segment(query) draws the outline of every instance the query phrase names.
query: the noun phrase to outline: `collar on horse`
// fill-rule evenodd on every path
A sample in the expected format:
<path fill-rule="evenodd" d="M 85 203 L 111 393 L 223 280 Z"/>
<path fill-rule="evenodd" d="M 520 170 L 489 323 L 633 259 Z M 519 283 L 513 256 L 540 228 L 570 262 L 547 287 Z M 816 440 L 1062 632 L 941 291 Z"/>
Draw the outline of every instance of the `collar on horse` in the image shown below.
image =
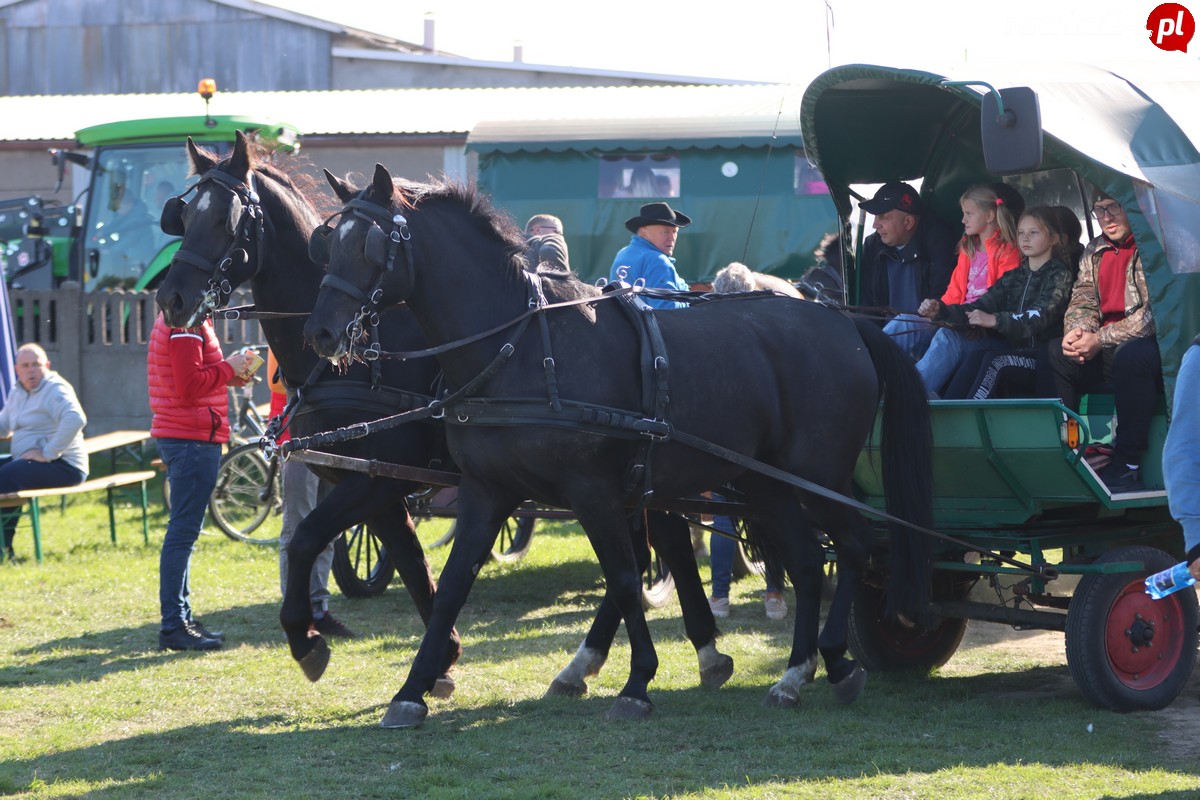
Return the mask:
<path fill-rule="evenodd" d="M 217 183 L 229 191 L 231 195 L 229 216 L 226 222 L 226 231 L 231 237 L 229 245 L 218 259 L 211 261 L 196 253 L 180 248 L 172 258 L 209 274 L 208 288 L 202 301 L 187 326 L 196 325 L 216 311 L 232 294 L 232 285 L 223 275 L 232 265 L 235 258 L 244 264 L 248 258 L 247 247 L 253 239 L 255 246 L 255 275 L 262 267 L 265 231 L 265 216 L 257 193 L 253 185 L 253 172 L 249 175 L 247 184 L 215 167 L 210 169 L 193 185 L 180 194 L 167 200 L 162 211 L 160 226 L 166 234 L 183 237 L 184 229 L 182 217 L 187 195 L 209 182 Z"/>

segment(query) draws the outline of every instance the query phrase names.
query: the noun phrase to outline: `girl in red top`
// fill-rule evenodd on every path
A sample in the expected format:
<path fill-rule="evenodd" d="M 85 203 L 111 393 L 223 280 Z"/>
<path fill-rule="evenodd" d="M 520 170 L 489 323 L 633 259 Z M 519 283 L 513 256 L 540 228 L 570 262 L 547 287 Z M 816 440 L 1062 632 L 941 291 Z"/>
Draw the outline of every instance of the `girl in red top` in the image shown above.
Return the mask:
<path fill-rule="evenodd" d="M 1021 254 L 1016 242 L 1017 221 L 1024 206 L 1021 196 L 1005 184 L 971 186 L 960 198 L 964 235 L 959 246 L 959 257 L 948 286 L 940 301 L 932 298 L 924 300 L 918 309 L 920 316 L 935 318 L 943 305 L 960 305 L 972 302 L 982 296 L 1001 275 L 1019 266 Z M 928 392 L 935 397 L 941 392 L 969 352 L 987 348 L 1000 342 L 993 335 L 976 331 L 964 332 L 941 328 L 935 335 L 928 350 L 916 365 Z"/>

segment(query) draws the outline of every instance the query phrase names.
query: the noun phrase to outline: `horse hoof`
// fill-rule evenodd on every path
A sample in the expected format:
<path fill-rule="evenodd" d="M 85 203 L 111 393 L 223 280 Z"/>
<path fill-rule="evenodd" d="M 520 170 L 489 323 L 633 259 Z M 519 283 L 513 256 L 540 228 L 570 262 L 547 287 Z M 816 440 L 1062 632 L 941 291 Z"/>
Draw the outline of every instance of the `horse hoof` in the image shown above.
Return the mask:
<path fill-rule="evenodd" d="M 860 666 L 856 665 L 853 671 L 839 682 L 831 685 L 836 699 L 842 703 L 847 704 L 858 698 L 864 689 L 867 678 L 866 671 Z"/>
<path fill-rule="evenodd" d="M 330 660 L 331 651 L 323 637 L 315 637 L 310 640 L 313 648 L 304 656 L 297 661 L 308 681 L 315 682 L 321 678 Z"/>
<path fill-rule="evenodd" d="M 615 703 L 606 714 L 606 719 L 613 720 L 642 720 L 648 718 L 653 710 L 653 706 L 650 702 L 628 697 L 618 697 Z"/>
<path fill-rule="evenodd" d="M 734 660 L 729 656 L 721 653 L 721 658 L 714 664 L 702 670 L 700 674 L 702 686 L 708 689 L 718 689 L 726 683 L 733 673 L 734 667 Z"/>
<path fill-rule="evenodd" d="M 394 701 L 389 704 L 388 709 L 380 723 L 380 727 L 388 729 L 402 729 L 419 727 L 424 721 L 428 714 L 428 709 L 424 704 L 410 701 Z"/>
<path fill-rule="evenodd" d="M 429 694 L 433 697 L 441 699 L 446 699 L 451 697 L 456 688 L 456 684 L 453 678 L 448 675 L 437 678 Z"/>
<path fill-rule="evenodd" d="M 777 687 L 773 687 L 764 698 L 763 703 L 763 707 L 789 709 L 798 706 L 799 702 L 798 696 L 789 695 L 781 691 L 777 691 Z"/>
<path fill-rule="evenodd" d="M 544 697 L 556 696 L 579 697 L 587 693 L 588 688 L 586 683 L 572 684 L 555 678 L 547 690 Z"/>

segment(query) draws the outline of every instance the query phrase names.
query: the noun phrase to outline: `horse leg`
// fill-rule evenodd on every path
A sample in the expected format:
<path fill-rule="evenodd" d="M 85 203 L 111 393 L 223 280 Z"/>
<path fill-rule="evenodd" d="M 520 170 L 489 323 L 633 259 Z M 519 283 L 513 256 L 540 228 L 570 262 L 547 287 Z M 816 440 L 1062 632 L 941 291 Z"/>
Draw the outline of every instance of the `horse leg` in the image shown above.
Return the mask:
<path fill-rule="evenodd" d="M 719 652 L 715 643 L 718 631 L 698 570 L 688 522 L 681 516 L 659 511 L 649 511 L 647 515 L 647 527 L 650 539 L 656 551 L 666 564 L 674 578 L 686 635 L 696 649 L 702 687 L 713 689 L 719 688 L 732 676 L 734 664 L 732 657 Z"/>
<path fill-rule="evenodd" d="M 745 488 L 748 506 L 755 510 L 755 518 L 748 521 L 749 534 L 768 556 L 776 558 L 792 581 L 796 602 L 793 643 L 784 675 L 769 691 L 763 705 L 778 707 L 794 707 L 799 701 L 799 693 L 803 686 L 814 681 L 817 663 L 817 642 L 820 620 L 821 586 L 823 575 L 823 552 L 795 491 L 755 477 L 747 480 Z"/>
<path fill-rule="evenodd" d="M 322 676 L 330 657 L 329 648 L 323 637 L 312 628 L 312 612 L 309 589 L 312 570 L 317 558 L 340 532 L 357 524 L 375 513 L 382 507 L 381 498 L 391 502 L 391 495 L 381 492 L 372 503 L 370 480 L 366 475 L 349 477 L 339 482 L 298 525 L 286 548 L 288 568 L 280 614 L 280 623 L 287 637 L 291 653 L 309 680 L 316 681 Z"/>
<path fill-rule="evenodd" d="M 607 716 L 611 719 L 643 719 L 652 712 L 653 707 L 646 689 L 657 671 L 658 661 L 641 602 L 642 586 L 630 537 L 628 520 L 621 508 L 619 488 L 588 485 L 575 492 L 570 504 L 597 555 L 606 581 L 606 596 L 612 598 L 625 622 L 631 650 L 631 662 L 629 678 Z"/>
<path fill-rule="evenodd" d="M 446 661 L 447 642 L 475 579 L 480 564 L 494 543 L 503 523 L 516 509 L 523 499 L 498 496 L 465 474 L 458 495 L 459 507 L 453 544 L 445 566 L 442 571 L 423 639 L 403 685 L 393 698 L 380 724 L 383 728 L 409 728 L 421 725 L 429 713 L 423 697 L 433 689 Z"/>
<path fill-rule="evenodd" d="M 585 679 L 597 675 L 606 661 L 622 619 L 620 612 L 613 598 L 606 591 L 597 610 L 597 614 L 583 642 L 570 662 L 555 678 L 545 696 L 581 696 L 589 690 Z M 644 574 L 650 563 L 650 552 L 645 531 L 630 524 L 630 535 L 639 574 Z"/>
<path fill-rule="evenodd" d="M 411 598 L 423 623 L 427 626 L 431 615 L 436 588 L 436 583 L 417 534 L 406 500 L 400 500 L 384 513 L 368 522 L 372 531 L 384 541 L 388 555 Z M 432 692 L 434 697 L 449 698 L 455 689 L 455 682 L 449 671 L 462 655 L 462 645 L 457 629 L 451 628 L 446 657 Z M 379 479 L 389 497 L 396 497 L 396 488 L 388 479 Z"/>
<path fill-rule="evenodd" d="M 865 519 L 855 511 L 833 503 L 823 510 L 818 503 L 813 503 L 813 509 L 822 511 L 822 519 L 840 519 L 840 524 L 829 529 L 841 531 L 834 539 L 838 557 L 838 579 L 826 619 L 818 640 L 818 647 L 835 696 L 843 703 L 853 702 L 861 693 L 866 683 L 866 672 L 852 659 L 847 657 L 847 640 L 850 612 L 854 595 L 865 568 L 870 546 L 874 535 Z"/>

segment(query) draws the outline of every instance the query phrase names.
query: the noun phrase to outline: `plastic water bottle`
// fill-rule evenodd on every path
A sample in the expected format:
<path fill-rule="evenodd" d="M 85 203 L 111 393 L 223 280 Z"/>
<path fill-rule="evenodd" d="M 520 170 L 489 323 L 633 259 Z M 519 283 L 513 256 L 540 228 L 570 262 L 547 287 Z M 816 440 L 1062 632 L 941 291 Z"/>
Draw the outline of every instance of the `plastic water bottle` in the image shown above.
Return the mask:
<path fill-rule="evenodd" d="M 1194 585 L 1197 581 L 1190 573 L 1187 562 L 1182 562 L 1170 568 L 1147 577 L 1144 582 L 1146 593 L 1155 599 L 1161 599 L 1177 591 Z"/>

